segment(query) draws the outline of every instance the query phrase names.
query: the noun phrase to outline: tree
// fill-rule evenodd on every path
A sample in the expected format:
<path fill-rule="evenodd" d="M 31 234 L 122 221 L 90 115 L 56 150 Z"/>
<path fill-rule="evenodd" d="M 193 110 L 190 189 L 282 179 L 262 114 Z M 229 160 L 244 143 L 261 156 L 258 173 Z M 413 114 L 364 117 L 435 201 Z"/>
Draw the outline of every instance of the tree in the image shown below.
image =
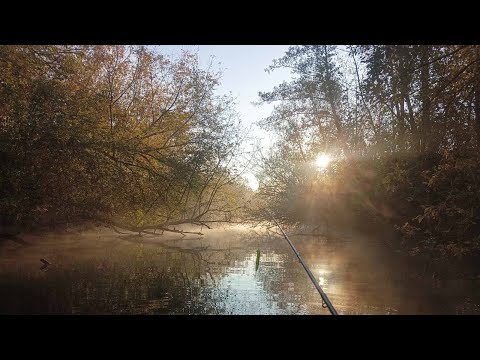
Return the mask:
<path fill-rule="evenodd" d="M 213 90 L 219 84 L 219 74 L 199 68 L 196 55 L 184 52 L 179 59 L 170 59 L 143 46 L 0 46 L 0 101 L 1 121 L 0 128 L 1 194 L 0 215 L 6 224 L 35 227 L 40 225 L 91 220 L 136 231 L 161 229 L 175 231 L 170 226 L 186 223 L 202 224 L 210 215 L 234 211 L 225 203 L 216 208 L 216 201 L 224 188 L 236 180 L 238 173 L 229 165 L 236 154 L 241 140 L 236 115 L 230 110 L 232 99 L 215 97 Z"/>
<path fill-rule="evenodd" d="M 476 202 L 479 187 L 475 185 L 479 138 L 480 58 L 478 46 L 462 45 L 368 45 L 341 47 L 317 45 L 291 47 L 283 58 L 274 61 L 270 69 L 284 67 L 292 69 L 295 78 L 276 87 L 271 92 L 259 94 L 263 101 L 276 103 L 273 114 L 261 122 L 264 128 L 277 134 L 279 140 L 272 152 L 261 160 L 260 192 L 266 204 L 286 223 L 319 223 L 327 218 L 335 219 L 340 227 L 342 217 L 348 219 L 348 226 L 369 224 L 378 226 L 379 221 L 397 227 L 404 238 L 398 245 L 407 251 L 449 256 L 465 255 L 478 251 L 478 235 L 480 220 L 480 209 Z M 327 170 L 317 171 L 313 165 L 313 161 L 320 152 L 328 152 L 334 159 Z"/>
<path fill-rule="evenodd" d="M 348 139 L 345 109 L 345 90 L 342 86 L 341 79 L 342 75 L 334 60 L 337 55 L 336 46 L 296 46 L 289 49 L 283 58 L 274 61 L 269 71 L 282 67 L 289 68 L 296 77 L 293 81 L 283 83 L 275 88 L 272 92 L 260 93 L 260 98 L 265 102 L 279 102 L 271 116 L 266 119 L 261 123 L 264 128 L 279 132 L 288 140 L 294 142 L 303 156 L 307 157 L 308 148 L 313 145 L 317 148 L 335 149 L 339 152 L 348 149 Z"/>

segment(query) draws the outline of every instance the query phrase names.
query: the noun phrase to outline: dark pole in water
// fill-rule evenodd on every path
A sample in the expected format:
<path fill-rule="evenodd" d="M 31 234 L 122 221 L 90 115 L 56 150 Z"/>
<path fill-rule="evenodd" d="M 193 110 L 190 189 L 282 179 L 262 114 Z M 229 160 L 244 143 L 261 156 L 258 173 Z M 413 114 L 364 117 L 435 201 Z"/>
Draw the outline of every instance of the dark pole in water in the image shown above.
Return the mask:
<path fill-rule="evenodd" d="M 294 246 L 282 228 L 275 219 L 272 214 L 269 213 L 275 223 L 280 230 L 292 249 L 315 286 L 321 297 L 323 302 L 324 302 L 332 315 L 339 315 L 335 309 L 330 301 L 318 283 L 315 277 L 310 270 L 299 253 Z"/>

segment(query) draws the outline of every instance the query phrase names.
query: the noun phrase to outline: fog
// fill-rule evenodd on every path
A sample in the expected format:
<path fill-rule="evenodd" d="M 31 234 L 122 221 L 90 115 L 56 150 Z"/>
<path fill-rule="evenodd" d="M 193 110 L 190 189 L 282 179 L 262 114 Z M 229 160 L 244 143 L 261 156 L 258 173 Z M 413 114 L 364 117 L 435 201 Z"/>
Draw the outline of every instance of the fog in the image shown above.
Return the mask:
<path fill-rule="evenodd" d="M 0 248 L 0 286 L 4 295 L 0 303 L 0 313 L 105 313 L 109 314 L 130 313 L 159 314 L 198 313 L 217 314 L 329 314 L 322 306 L 321 298 L 285 240 L 277 234 L 278 229 L 236 225 L 202 229 L 204 236 L 171 234 L 158 235 L 119 234 L 107 228 L 95 227 L 81 227 L 22 236 L 30 245 L 24 246 L 11 241 L 4 242 Z M 455 289 L 459 296 L 446 299 L 439 290 L 437 295 L 428 292 L 422 284 L 408 277 L 408 267 L 401 263 L 377 240 L 340 232 L 334 237 L 294 235 L 307 231 L 303 229 L 286 228 L 287 232 L 333 304 L 340 314 L 421 314 L 477 311 L 464 295 L 473 293 L 466 286 Z M 255 271 L 256 250 L 260 250 L 260 265 Z M 51 264 L 43 269 L 39 259 L 45 259 Z M 188 226 L 184 230 L 198 230 L 198 227 Z M 454 294 L 451 286 L 443 291 Z"/>

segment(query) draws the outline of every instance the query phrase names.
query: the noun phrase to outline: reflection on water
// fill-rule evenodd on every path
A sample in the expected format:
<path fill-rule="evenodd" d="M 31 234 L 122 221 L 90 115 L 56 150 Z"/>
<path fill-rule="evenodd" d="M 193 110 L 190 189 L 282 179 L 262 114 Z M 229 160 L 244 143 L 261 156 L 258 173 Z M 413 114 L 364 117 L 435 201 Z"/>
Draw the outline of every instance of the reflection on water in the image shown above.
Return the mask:
<path fill-rule="evenodd" d="M 307 275 L 284 239 L 271 233 L 238 227 L 208 230 L 203 238 L 177 238 L 115 234 L 105 230 L 92 230 L 79 233 L 54 234 L 28 239 L 33 245 L 26 248 L 9 242 L 0 248 L 0 313 L 129 314 L 328 314 L 328 310 L 321 307 L 321 299 Z M 291 238 L 340 314 L 383 314 L 476 313 L 478 309 L 473 290 L 476 286 L 457 286 L 456 297 L 433 293 L 430 287 L 412 283 L 392 260 L 383 254 L 381 245 L 373 243 L 359 243 L 349 240 L 332 242 L 325 239 L 301 236 Z M 40 257 L 46 259 L 52 264 L 41 271 Z M 257 248 L 261 252 L 259 269 L 255 271 Z"/>

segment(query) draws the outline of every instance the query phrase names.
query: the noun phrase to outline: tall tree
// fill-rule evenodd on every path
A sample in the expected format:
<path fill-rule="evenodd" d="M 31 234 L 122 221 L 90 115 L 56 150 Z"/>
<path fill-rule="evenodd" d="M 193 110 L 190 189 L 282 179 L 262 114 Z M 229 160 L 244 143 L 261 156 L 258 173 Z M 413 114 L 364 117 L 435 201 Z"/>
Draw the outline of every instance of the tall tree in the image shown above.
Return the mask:
<path fill-rule="evenodd" d="M 271 116 L 263 121 L 264 128 L 271 129 L 281 132 L 289 139 L 294 141 L 302 153 L 308 152 L 308 148 L 314 145 L 317 152 L 319 147 L 335 149 L 340 152 L 348 149 L 348 134 L 346 134 L 345 91 L 341 84 L 342 75 L 334 59 L 338 54 L 335 46 L 324 45 L 292 46 L 283 57 L 274 61 L 268 71 L 272 71 L 277 68 L 287 68 L 291 70 L 295 78 L 276 87 L 270 92 L 260 93 L 260 98 L 266 102 L 279 102 Z"/>

